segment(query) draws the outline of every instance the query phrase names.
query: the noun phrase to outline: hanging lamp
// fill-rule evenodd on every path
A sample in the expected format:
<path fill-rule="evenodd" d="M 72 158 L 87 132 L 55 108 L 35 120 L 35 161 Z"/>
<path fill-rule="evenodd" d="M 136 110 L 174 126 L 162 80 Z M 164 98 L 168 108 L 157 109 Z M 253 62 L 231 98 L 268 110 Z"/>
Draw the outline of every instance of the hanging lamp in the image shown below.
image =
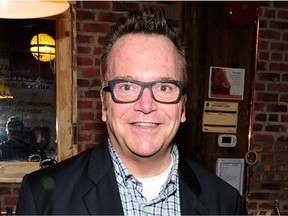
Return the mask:
<path fill-rule="evenodd" d="M 39 18 L 52 16 L 63 13 L 64 12 L 69 8 L 69 5 L 68 0 L 1 0 L 0 3 L 0 18 L 13 19 L 20 19 Z"/>
<path fill-rule="evenodd" d="M 43 33 L 39 33 L 32 38 L 30 42 L 30 50 L 33 56 L 38 60 L 43 62 L 47 62 L 52 61 L 55 57 L 55 41 L 50 35 Z"/>

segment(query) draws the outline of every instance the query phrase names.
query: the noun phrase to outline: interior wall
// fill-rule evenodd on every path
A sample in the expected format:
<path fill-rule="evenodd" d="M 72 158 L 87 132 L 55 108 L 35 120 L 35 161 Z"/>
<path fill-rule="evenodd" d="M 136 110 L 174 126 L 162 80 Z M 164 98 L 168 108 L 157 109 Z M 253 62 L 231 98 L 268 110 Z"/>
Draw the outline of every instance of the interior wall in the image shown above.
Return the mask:
<path fill-rule="evenodd" d="M 260 25 L 259 46 L 258 65 L 256 73 L 255 106 L 252 148 L 256 149 L 260 159 L 253 169 L 253 175 L 251 179 L 250 196 L 250 206 L 251 212 L 258 210 L 270 210 L 273 206 L 274 199 L 279 199 L 281 213 L 288 216 L 288 193 L 287 195 L 288 170 L 287 166 L 288 162 L 287 129 L 288 125 L 287 108 L 288 103 L 287 94 L 288 80 L 287 51 L 288 41 L 287 43 L 288 6 L 287 2 L 271 2 L 262 3 L 260 10 Z M 182 2 L 164 2 L 160 3 L 148 2 L 112 2 L 108 1 L 94 2 L 83 2 L 77 1 L 77 13 L 78 79 L 79 98 L 78 98 L 79 130 L 78 142 L 80 151 L 90 147 L 106 137 L 105 126 L 100 119 L 100 107 L 99 92 L 100 88 L 99 77 L 99 57 L 101 49 L 101 42 L 110 25 L 116 21 L 121 16 L 131 9 L 149 5 L 166 11 L 174 25 L 180 26 L 181 8 Z M 16 207 L 20 184 L 0 184 L 0 205 L 3 210 L 10 205 Z"/>

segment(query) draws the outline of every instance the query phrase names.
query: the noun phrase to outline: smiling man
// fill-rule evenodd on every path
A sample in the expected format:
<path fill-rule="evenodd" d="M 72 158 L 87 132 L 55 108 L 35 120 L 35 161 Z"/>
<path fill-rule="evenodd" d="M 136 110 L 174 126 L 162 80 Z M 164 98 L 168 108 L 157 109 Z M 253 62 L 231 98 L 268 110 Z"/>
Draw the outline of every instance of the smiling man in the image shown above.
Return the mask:
<path fill-rule="evenodd" d="M 94 148 L 83 152 L 78 155 L 45 169 L 25 176 L 22 185 L 17 208 L 17 214 L 53 214 L 134 215 L 187 215 L 214 214 L 236 215 L 241 213 L 241 200 L 238 191 L 218 177 L 179 155 L 177 145 L 172 141 L 181 123 L 185 121 L 185 109 L 186 97 L 185 92 L 187 77 L 185 68 L 186 64 L 184 51 L 174 29 L 169 26 L 161 13 L 149 10 L 131 12 L 128 18 L 124 19 L 113 27 L 108 35 L 101 59 L 102 83 L 101 97 L 102 105 L 102 120 L 106 122 L 109 138 Z"/>

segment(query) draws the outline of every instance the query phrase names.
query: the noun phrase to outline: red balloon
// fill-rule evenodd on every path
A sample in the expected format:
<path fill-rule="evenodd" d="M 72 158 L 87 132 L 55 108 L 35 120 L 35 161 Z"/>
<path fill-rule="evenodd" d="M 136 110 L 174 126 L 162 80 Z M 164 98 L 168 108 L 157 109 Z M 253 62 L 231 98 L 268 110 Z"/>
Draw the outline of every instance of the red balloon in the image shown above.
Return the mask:
<path fill-rule="evenodd" d="M 240 26 L 249 24 L 255 20 L 258 14 L 259 8 L 259 2 L 247 1 L 228 1 L 230 2 L 225 2 L 225 8 L 229 19 L 235 24 Z"/>

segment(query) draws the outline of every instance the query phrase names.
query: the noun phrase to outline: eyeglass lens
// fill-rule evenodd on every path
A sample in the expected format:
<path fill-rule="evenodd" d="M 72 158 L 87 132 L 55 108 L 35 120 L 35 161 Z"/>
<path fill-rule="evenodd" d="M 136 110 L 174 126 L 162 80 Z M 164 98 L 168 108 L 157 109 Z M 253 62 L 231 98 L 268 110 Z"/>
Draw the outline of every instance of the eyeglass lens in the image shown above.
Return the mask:
<path fill-rule="evenodd" d="M 112 90 L 114 96 L 117 101 L 124 102 L 133 102 L 139 100 L 145 88 L 149 88 L 152 93 L 152 96 L 156 101 L 164 103 L 172 103 L 176 102 L 179 98 L 181 96 L 182 92 L 177 82 L 171 81 L 148 82 L 148 83 L 133 81 L 116 80 L 113 84 Z"/>

